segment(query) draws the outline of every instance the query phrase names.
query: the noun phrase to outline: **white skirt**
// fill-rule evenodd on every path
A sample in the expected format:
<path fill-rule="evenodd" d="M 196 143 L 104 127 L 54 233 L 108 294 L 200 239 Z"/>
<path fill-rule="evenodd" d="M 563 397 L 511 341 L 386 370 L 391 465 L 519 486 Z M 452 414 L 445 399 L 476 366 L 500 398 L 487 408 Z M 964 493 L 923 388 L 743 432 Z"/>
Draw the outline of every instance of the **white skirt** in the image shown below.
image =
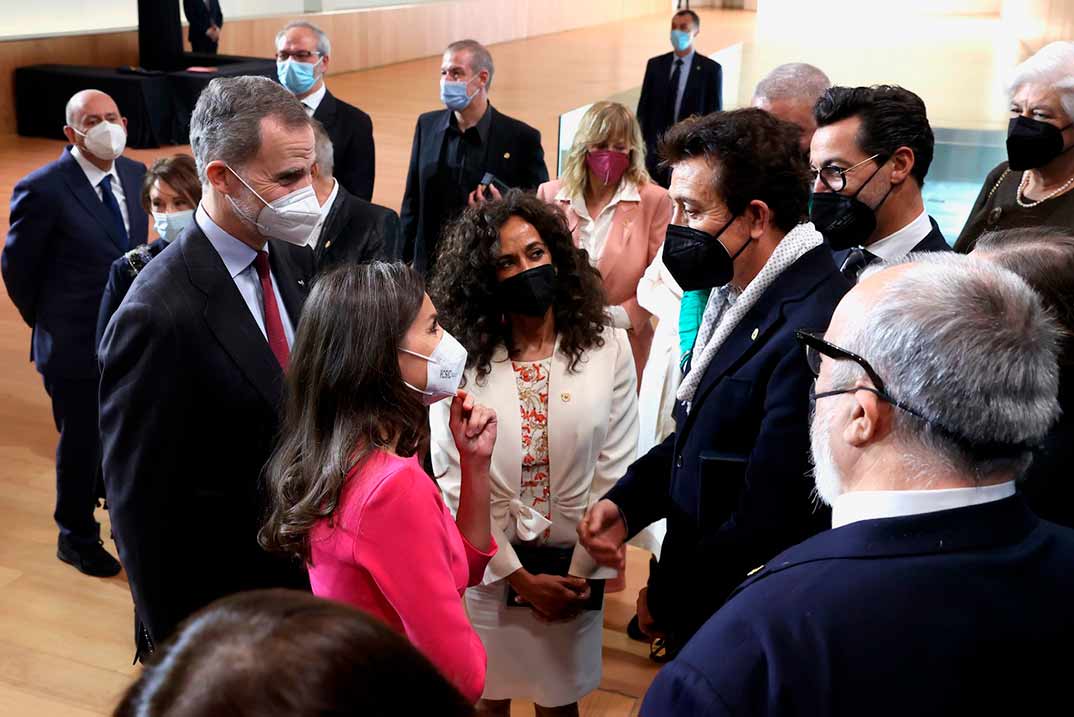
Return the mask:
<path fill-rule="evenodd" d="M 507 581 L 503 580 L 489 585 L 472 587 L 465 592 L 466 607 L 472 624 L 484 644 L 488 658 L 486 685 L 483 698 L 491 700 L 515 699 L 532 701 L 543 707 L 558 707 L 576 702 L 600 686 L 602 664 L 603 610 L 584 611 L 571 621 L 550 623 L 540 621 L 528 607 L 506 607 Z"/>

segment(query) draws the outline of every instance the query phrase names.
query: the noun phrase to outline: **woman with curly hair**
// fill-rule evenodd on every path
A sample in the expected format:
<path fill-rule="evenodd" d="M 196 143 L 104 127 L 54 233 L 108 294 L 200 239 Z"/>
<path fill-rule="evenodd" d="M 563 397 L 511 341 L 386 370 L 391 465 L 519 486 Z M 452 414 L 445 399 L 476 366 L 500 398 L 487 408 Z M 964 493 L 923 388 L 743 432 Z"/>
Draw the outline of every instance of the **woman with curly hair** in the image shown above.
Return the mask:
<path fill-rule="evenodd" d="M 577 543 L 576 528 L 585 511 L 623 474 L 636 452 L 638 428 L 635 367 L 626 331 L 607 326 L 601 276 L 575 244 L 562 213 L 533 196 L 511 191 L 501 200 L 470 208 L 446 230 L 431 289 L 440 310 L 440 321 L 466 346 L 469 358 L 464 378 L 467 392 L 498 415 L 498 435 L 490 469 L 492 531 L 501 550 L 489 563 L 481 585 L 470 588 L 465 595 L 469 616 L 489 655 L 489 672 L 479 713 L 507 716 L 512 699 L 533 700 L 539 715 L 577 715 L 577 701 L 600 682 L 603 614 L 603 580 L 615 576 L 615 570 L 601 570 Z M 432 462 L 449 506 L 457 506 L 465 467 L 450 436 L 447 406 L 432 407 Z"/>

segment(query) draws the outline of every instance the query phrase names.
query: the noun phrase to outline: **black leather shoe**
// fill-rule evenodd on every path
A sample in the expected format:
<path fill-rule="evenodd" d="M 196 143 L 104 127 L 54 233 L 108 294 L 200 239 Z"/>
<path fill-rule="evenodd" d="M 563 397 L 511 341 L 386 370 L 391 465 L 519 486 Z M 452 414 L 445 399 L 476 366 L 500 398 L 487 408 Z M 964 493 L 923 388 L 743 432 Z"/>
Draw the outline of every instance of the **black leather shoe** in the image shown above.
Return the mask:
<path fill-rule="evenodd" d="M 104 549 L 103 542 L 99 540 L 94 544 L 78 544 L 65 539 L 61 536 L 58 541 L 57 556 L 60 560 L 73 566 L 84 574 L 95 577 L 111 577 L 117 575 L 121 569 L 120 563 Z"/>
<path fill-rule="evenodd" d="M 650 643 L 651 639 L 642 632 L 640 628 L 639 618 L 636 614 L 628 624 L 626 632 L 629 637 L 633 640 L 646 643 Z"/>

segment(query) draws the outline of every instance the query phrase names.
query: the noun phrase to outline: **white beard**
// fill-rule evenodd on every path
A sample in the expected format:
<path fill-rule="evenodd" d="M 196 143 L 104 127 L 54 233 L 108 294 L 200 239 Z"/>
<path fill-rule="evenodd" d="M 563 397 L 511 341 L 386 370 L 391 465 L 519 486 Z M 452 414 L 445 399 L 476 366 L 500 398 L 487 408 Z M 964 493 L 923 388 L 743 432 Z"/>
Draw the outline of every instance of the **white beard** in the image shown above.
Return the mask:
<path fill-rule="evenodd" d="M 842 476 L 835 462 L 831 444 L 831 411 L 815 410 L 815 415 L 810 427 L 810 437 L 812 458 L 814 466 L 814 474 L 816 494 L 825 505 L 831 506 L 836 498 L 844 492 Z"/>

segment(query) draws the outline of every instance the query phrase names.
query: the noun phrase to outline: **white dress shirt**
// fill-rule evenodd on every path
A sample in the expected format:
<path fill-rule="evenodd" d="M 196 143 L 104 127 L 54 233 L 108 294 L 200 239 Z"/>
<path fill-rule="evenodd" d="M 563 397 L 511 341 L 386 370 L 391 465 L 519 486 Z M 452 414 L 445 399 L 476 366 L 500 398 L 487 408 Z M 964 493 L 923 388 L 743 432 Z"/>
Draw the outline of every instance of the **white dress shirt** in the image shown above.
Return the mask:
<path fill-rule="evenodd" d="M 315 250 L 319 246 L 322 229 L 327 217 L 330 212 L 333 205 L 337 198 L 339 191 L 339 182 L 333 178 L 333 188 L 325 203 L 320 208 L 320 215 L 307 240 L 307 246 Z"/>
<path fill-rule="evenodd" d="M 915 246 L 925 239 L 932 229 L 931 223 L 927 213 L 924 209 L 915 219 L 905 226 L 891 234 L 878 240 L 865 248 L 872 254 L 879 257 L 885 261 L 897 261 L 902 259 L 913 250 Z"/>
<path fill-rule="evenodd" d="M 98 198 L 103 202 L 103 195 L 100 183 L 105 176 L 112 176 L 111 188 L 119 207 L 124 226 L 129 236 L 130 226 L 129 215 L 123 187 L 113 161 L 108 171 L 103 171 L 93 164 L 84 156 L 79 147 L 72 145 L 70 152 L 72 156 L 82 169 Z"/>
<path fill-rule="evenodd" d="M 622 201 L 640 202 L 640 195 L 637 185 L 624 178 L 612 198 L 595 219 L 590 216 L 584 196 L 580 191 L 572 195 L 562 187 L 556 197 L 556 201 L 569 201 L 571 208 L 578 217 L 580 222 L 578 229 L 578 246 L 588 252 L 591 264 L 595 266 L 599 260 L 611 228 L 616 206 Z"/>
<path fill-rule="evenodd" d="M 316 111 L 327 92 L 327 88 L 322 76 L 320 83 L 320 88 L 301 100 L 300 100 L 306 110 L 308 116 L 312 117 Z"/>
<path fill-rule="evenodd" d="M 200 203 L 195 214 L 195 220 L 221 258 L 224 264 L 263 335 L 267 338 L 264 314 L 264 301 L 260 282 L 254 262 L 257 252 L 252 248 L 219 227 L 209 216 Z M 294 329 L 286 307 L 280 296 L 278 284 L 274 274 L 270 269 L 270 276 L 288 346 L 293 346 L 294 336 Z M 266 243 L 264 249 L 266 253 L 270 252 L 270 246 Z"/>
<path fill-rule="evenodd" d="M 850 491 L 837 496 L 832 507 L 832 528 L 838 528 L 858 521 L 915 515 L 972 506 L 1000 500 L 1016 495 L 1015 482 L 1010 481 L 998 484 L 980 487 L 934 490 Z"/>

